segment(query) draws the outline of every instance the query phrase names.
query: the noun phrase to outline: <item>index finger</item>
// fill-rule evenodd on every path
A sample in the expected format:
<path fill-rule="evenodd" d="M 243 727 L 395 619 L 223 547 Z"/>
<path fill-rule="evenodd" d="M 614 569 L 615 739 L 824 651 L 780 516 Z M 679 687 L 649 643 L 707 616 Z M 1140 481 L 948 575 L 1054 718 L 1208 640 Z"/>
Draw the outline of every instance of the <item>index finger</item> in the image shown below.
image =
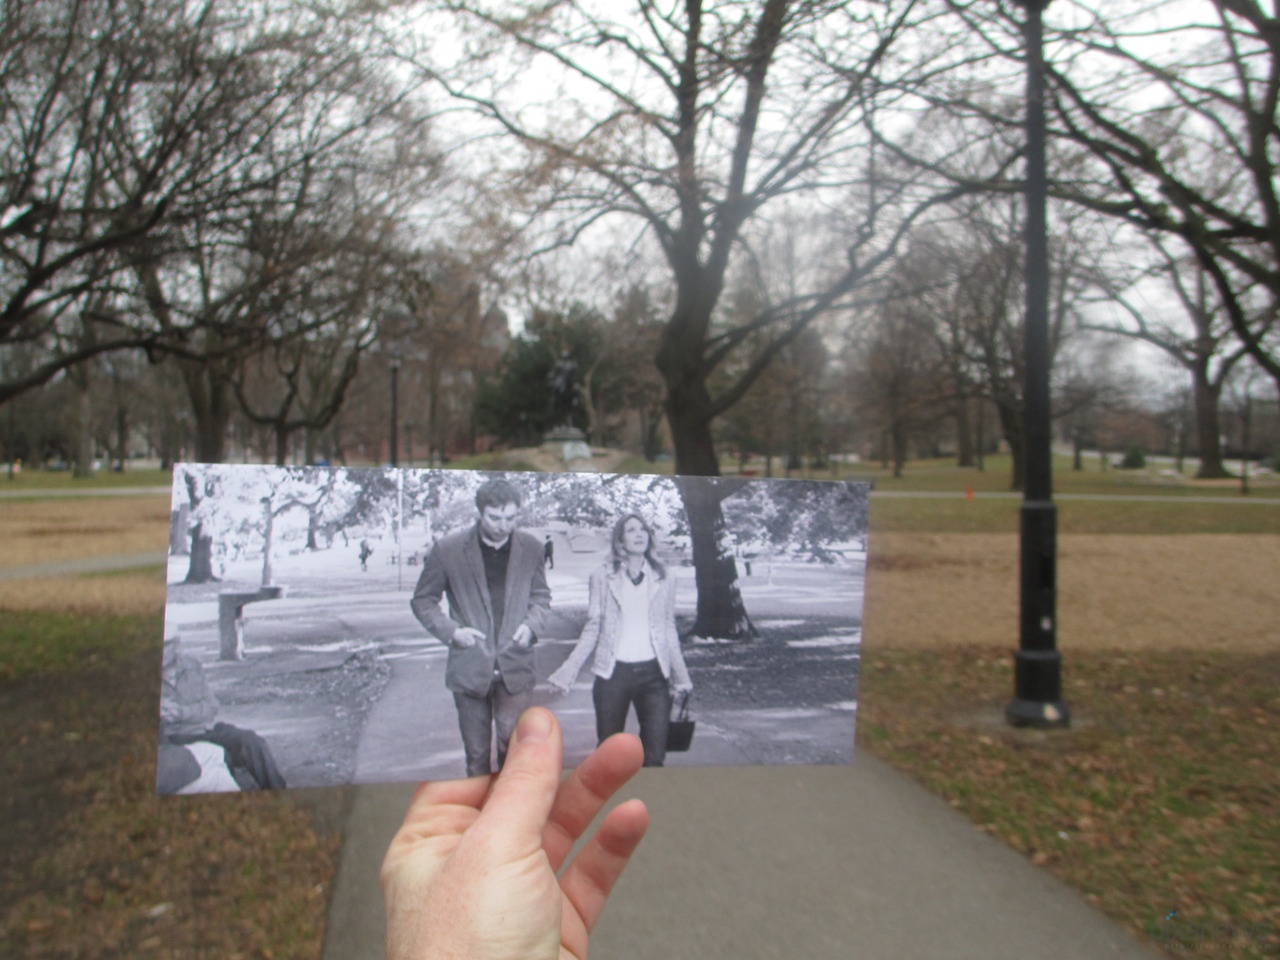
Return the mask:
<path fill-rule="evenodd" d="M 561 784 L 543 835 L 543 845 L 553 870 L 558 871 L 574 845 L 607 802 L 643 765 L 643 748 L 638 738 L 631 734 L 621 733 L 608 738 Z"/>

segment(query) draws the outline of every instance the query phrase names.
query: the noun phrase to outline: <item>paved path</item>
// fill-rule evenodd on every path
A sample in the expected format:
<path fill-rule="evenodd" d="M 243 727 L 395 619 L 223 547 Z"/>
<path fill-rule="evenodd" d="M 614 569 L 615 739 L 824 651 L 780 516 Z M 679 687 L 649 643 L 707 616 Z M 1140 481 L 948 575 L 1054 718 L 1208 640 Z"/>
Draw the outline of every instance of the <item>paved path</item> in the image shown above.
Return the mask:
<path fill-rule="evenodd" d="M 1152 960 L 1157 956 L 1051 876 L 971 826 L 967 820 L 912 781 L 864 752 L 848 767 L 762 767 L 642 771 L 626 795 L 643 797 L 652 812 L 651 830 L 608 907 L 592 941 L 591 960 L 746 960 L 750 958 L 971 960 Z M 403 814 L 412 786 L 359 787 L 349 814 L 321 960 L 381 960 L 385 927 L 377 877 L 382 855 Z"/>
<path fill-rule="evenodd" d="M 710 767 L 643 771 L 624 796 L 641 796 L 652 810 L 652 828 L 592 939 L 592 960 L 746 960 L 750 958 L 1012 960 L 1152 960 L 1153 954 L 1067 887 L 993 839 L 914 782 L 863 751 L 850 766 Z M 454 711 L 447 697 L 423 697 L 424 685 L 442 684 L 443 648 L 407 639 L 385 645 L 393 677 L 366 723 L 357 757 L 356 780 L 457 776 L 463 761 Z M 382 960 L 385 930 L 378 874 L 383 854 L 405 811 L 412 784 L 357 787 L 347 820 L 321 960 Z M 589 746 L 590 723 L 573 724 L 576 713 L 590 713 L 589 683 L 581 683 L 555 708 L 571 725 L 569 750 Z M 694 744 L 704 762 L 733 764 L 742 758 L 732 742 L 701 722 Z M 405 727 L 422 730 L 420 758 L 405 760 Z"/>
<path fill-rule="evenodd" d="M 98 573 L 164 565 L 169 557 L 166 549 L 133 554 L 98 557 L 85 557 L 17 567 L 0 568 L 0 581 L 44 577 L 67 576 Z"/>
<path fill-rule="evenodd" d="M 0 489 L 0 499 L 32 499 L 94 497 L 129 496 L 170 496 L 172 492 L 171 488 L 166 486 L 144 486 L 146 487 L 54 488 Z"/>

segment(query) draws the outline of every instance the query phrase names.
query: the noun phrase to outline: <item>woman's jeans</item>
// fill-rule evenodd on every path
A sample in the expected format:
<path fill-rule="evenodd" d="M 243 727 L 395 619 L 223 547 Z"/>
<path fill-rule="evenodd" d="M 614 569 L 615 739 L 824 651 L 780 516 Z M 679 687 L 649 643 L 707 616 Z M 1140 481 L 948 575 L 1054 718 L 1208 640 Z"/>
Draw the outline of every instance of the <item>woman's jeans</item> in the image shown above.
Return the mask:
<path fill-rule="evenodd" d="M 639 722 L 645 766 L 662 766 L 664 762 L 672 701 L 667 680 L 663 675 L 657 659 L 635 663 L 615 662 L 612 676 L 607 679 L 596 677 L 593 688 L 593 697 L 599 741 L 624 730 L 630 707 L 634 704 Z"/>

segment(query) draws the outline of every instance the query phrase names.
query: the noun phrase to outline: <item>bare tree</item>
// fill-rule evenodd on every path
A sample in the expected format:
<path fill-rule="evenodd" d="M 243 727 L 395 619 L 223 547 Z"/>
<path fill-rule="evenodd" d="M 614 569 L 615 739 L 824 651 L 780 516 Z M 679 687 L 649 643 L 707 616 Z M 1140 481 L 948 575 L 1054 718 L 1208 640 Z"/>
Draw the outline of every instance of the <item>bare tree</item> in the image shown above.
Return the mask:
<path fill-rule="evenodd" d="M 1099 277 L 1105 302 L 1117 307 L 1125 319 L 1088 324 L 1093 329 L 1153 344 L 1185 369 L 1191 377 L 1194 418 L 1200 461 L 1197 477 L 1207 480 L 1230 476 L 1223 462 L 1219 408 L 1223 389 L 1237 364 L 1247 355 L 1247 348 L 1234 336 L 1213 281 L 1194 258 L 1179 258 L 1168 249 L 1166 241 L 1157 236 L 1150 242 L 1161 258 L 1154 268 L 1138 271 L 1138 279 L 1164 279 L 1182 310 L 1176 311 L 1148 305 L 1125 292 L 1126 281 Z"/>
<path fill-rule="evenodd" d="M 1275 11 L 1260 0 L 1195 0 L 1181 6 L 1176 17 L 1167 17 L 1165 8 L 1136 0 L 1121 0 L 1096 10 L 1080 4 L 1048 9 L 1046 23 L 1051 138 L 1057 144 L 1058 166 L 1050 188 L 1056 195 L 1133 226 L 1152 236 L 1178 237 L 1214 286 L 1232 334 L 1260 367 L 1280 385 L 1280 195 L 1276 166 L 1280 145 L 1280 33 L 1275 28 Z M 992 59 L 1021 71 L 1021 41 L 1014 7 L 954 1 L 951 5 Z M 1016 114 L 996 96 L 980 100 L 967 92 L 964 97 L 937 97 L 945 109 L 1004 137 L 1017 128 Z M 991 182 L 1000 189 L 1015 189 L 1017 184 Z M 1001 81 L 988 72 L 989 90 Z"/>
<path fill-rule="evenodd" d="M 295 240 L 292 250 L 265 254 L 253 231 L 284 219 L 280 203 L 313 220 L 312 204 L 341 165 L 357 171 L 360 159 L 348 146 L 358 142 L 366 160 L 385 144 L 385 130 L 393 125 L 410 152 L 420 143 L 424 121 L 410 109 L 414 86 L 382 75 L 369 47 L 368 19 L 293 3 L 250 6 L 238 0 L 219 0 L 194 7 L 171 1 L 125 5 L 98 0 L 59 4 L 46 0 L 23 0 L 5 6 L 5 29 L 0 32 L 0 148 L 5 161 L 0 182 L 0 345 L 29 344 L 40 360 L 0 383 L 0 402 L 100 353 L 131 348 L 178 356 L 196 414 L 199 457 L 216 460 L 233 407 L 232 378 L 245 353 L 279 337 L 269 325 L 299 272 L 312 264 L 318 252 Z"/>
<path fill-rule="evenodd" d="M 882 93 L 929 80 L 929 67 L 897 55 L 897 42 L 921 20 L 923 5 L 910 0 L 867 6 L 835 2 L 692 0 L 669 7 L 641 0 L 622 14 L 615 5 L 490 3 L 441 2 L 468 35 L 460 61 L 445 64 L 410 50 L 410 59 L 529 152 L 538 213 L 550 206 L 558 213 L 550 244 L 569 243 L 606 217 L 631 217 L 656 246 L 671 282 L 673 296 L 656 361 L 662 376 L 679 473 L 719 474 L 711 423 L 742 398 L 779 350 L 840 303 L 890 255 L 893 234 L 906 229 L 902 206 L 915 184 L 877 168 L 863 131 L 866 118 L 883 107 Z M 717 309 L 732 265 L 743 255 L 767 209 L 786 197 L 804 195 L 809 203 L 839 205 L 844 224 L 814 263 L 803 291 L 732 327 L 718 322 Z M 706 563 L 698 566 L 699 614 L 695 632 L 730 637 L 744 619 L 716 571 L 731 571 L 731 565 Z M 690 508 L 695 551 L 718 550 L 719 504 L 706 501 L 707 512 Z M 552 104 L 534 104 L 517 79 L 532 70 L 564 85 Z M 749 342 L 761 345 L 736 378 L 712 395 L 711 376 Z"/>

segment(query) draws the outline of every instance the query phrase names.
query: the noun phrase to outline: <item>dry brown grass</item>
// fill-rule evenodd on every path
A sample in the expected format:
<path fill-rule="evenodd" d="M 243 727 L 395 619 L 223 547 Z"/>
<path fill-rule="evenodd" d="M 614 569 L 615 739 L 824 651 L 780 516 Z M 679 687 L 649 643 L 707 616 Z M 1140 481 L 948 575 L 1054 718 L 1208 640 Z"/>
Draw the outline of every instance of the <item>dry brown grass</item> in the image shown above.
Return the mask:
<path fill-rule="evenodd" d="M 0 569 L 90 557 L 133 554 L 166 549 L 171 506 L 167 497 L 103 497 L 90 500 L 57 498 L 0 502 L 0 542 L 6 546 L 0 553 Z"/>
<path fill-rule="evenodd" d="M 88 615 L 99 614 L 115 615 L 160 614 L 165 603 L 165 578 L 162 571 L 144 573 L 127 573 L 69 578 L 28 578 L 0 582 L 0 610 L 25 611 L 56 611 Z"/>
<path fill-rule="evenodd" d="M 1262 652 L 1280 647 L 1280 620 L 1276 614 L 1277 581 L 1280 570 L 1280 535 L 1202 535 L 1178 536 L 1063 535 L 1059 538 L 1058 637 L 1060 649 L 1187 649 Z M 884 534 L 872 539 L 865 628 L 866 644 L 891 648 L 1017 645 L 1018 537 L 1004 534 Z"/>

